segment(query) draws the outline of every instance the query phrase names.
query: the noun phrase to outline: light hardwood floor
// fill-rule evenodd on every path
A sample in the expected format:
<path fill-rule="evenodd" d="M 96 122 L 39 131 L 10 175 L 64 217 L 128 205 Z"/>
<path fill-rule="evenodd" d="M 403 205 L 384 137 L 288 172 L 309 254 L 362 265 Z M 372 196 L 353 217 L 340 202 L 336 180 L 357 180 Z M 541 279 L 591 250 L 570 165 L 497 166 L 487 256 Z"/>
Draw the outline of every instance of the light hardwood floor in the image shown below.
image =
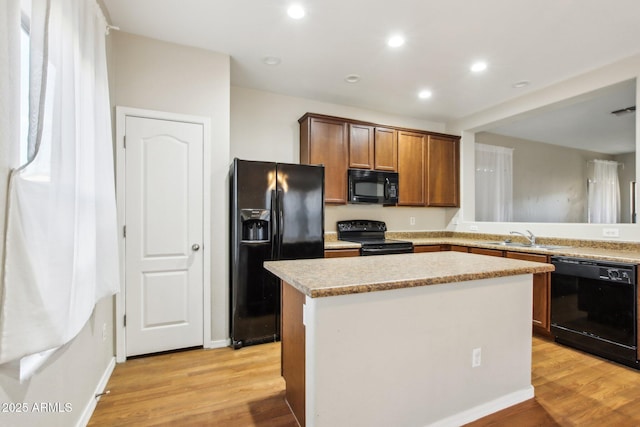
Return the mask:
<path fill-rule="evenodd" d="M 192 350 L 129 360 L 125 363 L 117 365 L 107 387 L 111 392 L 99 401 L 89 426 L 256 426 L 293 427 L 297 425 L 284 400 L 284 382 L 280 376 L 280 343 L 271 343 L 239 349 Z M 640 372 L 554 343 L 534 336 L 533 341 L 532 383 L 535 388 L 536 398 L 469 424 L 473 426 L 640 426 Z"/>

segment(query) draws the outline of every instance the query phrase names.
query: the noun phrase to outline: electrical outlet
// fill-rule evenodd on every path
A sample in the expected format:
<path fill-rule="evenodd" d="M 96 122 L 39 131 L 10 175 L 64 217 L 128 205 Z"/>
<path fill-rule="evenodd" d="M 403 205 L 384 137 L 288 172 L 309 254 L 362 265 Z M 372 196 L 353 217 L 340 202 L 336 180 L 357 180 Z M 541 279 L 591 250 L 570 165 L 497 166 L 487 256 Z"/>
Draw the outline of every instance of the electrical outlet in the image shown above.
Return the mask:
<path fill-rule="evenodd" d="M 470 225 L 469 228 L 470 231 L 478 231 L 478 229 L 479 229 L 477 225 Z"/>
<path fill-rule="evenodd" d="M 415 217 L 411 216 L 409 219 L 410 226 L 411 225 L 415 225 Z"/>
<path fill-rule="evenodd" d="M 619 229 L 617 228 L 603 228 L 602 231 L 602 235 L 605 237 L 619 237 Z"/>
<path fill-rule="evenodd" d="M 472 367 L 477 367 L 481 366 L 481 348 L 476 348 L 472 350 Z"/>
<path fill-rule="evenodd" d="M 106 341 L 107 337 L 107 326 L 106 321 L 104 324 L 103 322 L 102 335 L 103 342 Z"/>

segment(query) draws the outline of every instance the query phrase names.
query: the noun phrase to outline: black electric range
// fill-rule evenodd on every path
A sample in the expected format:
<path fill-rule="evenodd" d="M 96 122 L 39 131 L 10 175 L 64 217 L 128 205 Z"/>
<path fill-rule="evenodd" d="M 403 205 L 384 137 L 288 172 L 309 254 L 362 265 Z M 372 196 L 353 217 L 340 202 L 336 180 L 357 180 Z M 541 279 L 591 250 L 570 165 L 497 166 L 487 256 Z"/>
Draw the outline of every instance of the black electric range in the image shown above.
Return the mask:
<path fill-rule="evenodd" d="M 349 220 L 337 222 L 337 236 L 339 240 L 361 243 L 361 248 L 360 252 L 361 256 L 392 254 L 409 253 L 413 253 L 413 246 L 412 242 L 406 241 L 385 239 L 386 225 L 383 221 L 365 220 Z"/>

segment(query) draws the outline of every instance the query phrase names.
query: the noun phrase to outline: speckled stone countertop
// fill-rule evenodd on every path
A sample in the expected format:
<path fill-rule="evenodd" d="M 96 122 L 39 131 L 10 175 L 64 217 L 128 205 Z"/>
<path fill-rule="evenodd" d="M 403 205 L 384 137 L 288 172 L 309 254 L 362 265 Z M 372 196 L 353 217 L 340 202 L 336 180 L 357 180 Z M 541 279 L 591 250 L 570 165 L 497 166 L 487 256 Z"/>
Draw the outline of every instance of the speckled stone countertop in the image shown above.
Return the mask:
<path fill-rule="evenodd" d="M 466 281 L 553 271 L 554 267 L 550 264 L 538 263 L 512 259 L 445 251 L 447 252 L 406 254 L 348 258 L 330 258 L 264 262 L 265 268 L 306 295 L 313 298 L 343 295 Z"/>
<path fill-rule="evenodd" d="M 491 235 L 476 233 L 464 233 L 440 231 L 431 232 L 386 232 L 386 238 L 412 241 L 414 245 L 438 245 L 443 244 L 501 250 L 513 252 L 535 253 L 546 255 L 554 255 L 633 263 L 640 264 L 640 243 L 634 242 L 627 242 L 569 239 L 538 237 L 536 243 L 564 246 L 560 248 L 548 249 L 520 246 L 502 246 L 489 243 L 509 239 L 515 242 L 525 243 L 523 239 L 516 236 L 496 235 Z M 339 249 L 360 248 L 358 243 L 338 241 L 335 233 L 327 233 L 325 239 L 325 249 Z"/>

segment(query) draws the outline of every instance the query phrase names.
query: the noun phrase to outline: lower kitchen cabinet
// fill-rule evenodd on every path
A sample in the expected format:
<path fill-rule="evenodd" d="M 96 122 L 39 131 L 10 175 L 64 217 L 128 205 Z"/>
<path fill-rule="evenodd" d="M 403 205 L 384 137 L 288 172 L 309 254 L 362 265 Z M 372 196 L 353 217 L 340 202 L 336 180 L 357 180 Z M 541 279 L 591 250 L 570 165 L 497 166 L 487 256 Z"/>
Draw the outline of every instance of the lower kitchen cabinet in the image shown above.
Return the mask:
<path fill-rule="evenodd" d="M 328 249 L 324 251 L 324 258 L 349 257 L 355 257 L 360 256 L 360 249 Z"/>
<path fill-rule="evenodd" d="M 533 274 L 533 314 L 532 318 L 533 326 L 535 331 L 546 335 L 550 335 L 550 273 Z M 535 262 L 548 263 L 548 257 L 545 255 L 532 254 L 516 252 L 506 252 L 506 257 L 516 259 Z"/>
<path fill-rule="evenodd" d="M 503 257 L 503 251 L 499 250 L 492 249 L 478 248 L 473 247 L 469 248 L 469 250 L 470 254 L 471 253 L 490 256 Z"/>
<path fill-rule="evenodd" d="M 420 245 L 418 246 L 414 246 L 414 253 L 434 252 L 438 252 L 443 251 L 441 245 Z"/>

